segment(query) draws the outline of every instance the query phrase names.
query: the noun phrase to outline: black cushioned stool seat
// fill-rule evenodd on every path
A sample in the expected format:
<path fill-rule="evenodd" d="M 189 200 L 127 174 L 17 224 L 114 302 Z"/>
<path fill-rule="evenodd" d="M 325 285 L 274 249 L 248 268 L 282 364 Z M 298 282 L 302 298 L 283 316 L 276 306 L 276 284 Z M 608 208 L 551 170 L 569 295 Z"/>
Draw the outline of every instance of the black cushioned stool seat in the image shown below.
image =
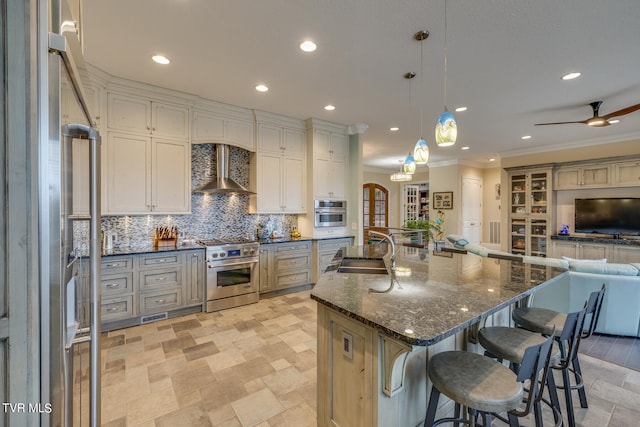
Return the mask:
<path fill-rule="evenodd" d="M 519 426 L 518 418 L 530 413 L 534 396 L 538 394 L 539 387 L 543 387 L 548 374 L 550 353 L 552 345 L 552 337 L 525 350 L 520 371 L 515 373 L 504 365 L 488 357 L 475 353 L 460 351 L 449 351 L 436 354 L 428 359 L 427 366 L 428 375 L 433 385 L 427 409 L 424 426 L 430 427 L 449 422 L 475 425 L 477 415 L 482 417 L 484 426 L 490 426 L 492 414 L 507 413 L 509 425 L 513 427 Z M 441 393 L 455 401 L 455 414 L 453 418 L 443 418 L 435 420 L 439 397 Z M 467 407 L 469 419 L 460 417 L 460 405 Z M 523 383 L 528 380 L 528 389 L 524 388 Z M 542 380 L 538 381 L 539 376 Z"/>
<path fill-rule="evenodd" d="M 505 366 L 489 358 L 479 354 L 459 351 L 449 351 L 434 355 L 428 362 L 428 371 L 430 379 L 435 387 L 454 401 L 466 406 L 485 412 L 506 412 L 518 406 L 523 398 L 523 385 L 516 381 L 516 375 Z"/>

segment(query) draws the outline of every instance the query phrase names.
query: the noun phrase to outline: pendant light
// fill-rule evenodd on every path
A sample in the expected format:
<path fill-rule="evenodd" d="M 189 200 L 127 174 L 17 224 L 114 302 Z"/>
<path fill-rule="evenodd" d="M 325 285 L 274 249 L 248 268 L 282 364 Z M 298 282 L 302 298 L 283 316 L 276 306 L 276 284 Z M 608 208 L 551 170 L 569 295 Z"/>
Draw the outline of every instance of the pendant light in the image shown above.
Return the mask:
<path fill-rule="evenodd" d="M 403 171 L 408 174 L 414 174 L 416 170 L 416 162 L 412 154 L 410 152 L 407 157 L 405 159 L 403 163 Z"/>
<path fill-rule="evenodd" d="M 420 134 L 421 136 L 416 143 L 414 150 L 413 157 L 415 161 L 415 164 L 422 165 L 427 164 L 429 157 L 429 148 L 423 136 L 423 106 L 424 102 L 420 102 Z M 414 34 L 414 39 L 420 42 L 420 73 L 421 77 L 420 94 L 423 94 L 424 79 L 423 52 L 423 40 L 429 37 L 429 32 L 425 30 L 421 30 Z"/>
<path fill-rule="evenodd" d="M 446 99 L 447 93 L 447 0 L 444 0 L 444 111 L 440 116 L 436 124 L 435 131 L 435 138 L 436 142 L 439 147 L 445 147 L 454 145 L 457 138 L 457 124 L 453 115 L 448 111 Z"/>
<path fill-rule="evenodd" d="M 401 171 L 394 173 L 390 175 L 390 180 L 394 182 L 402 182 L 411 181 L 412 179 L 412 175 L 403 171 L 402 169 L 403 169 L 404 164 L 403 160 L 398 160 L 401 164 Z"/>

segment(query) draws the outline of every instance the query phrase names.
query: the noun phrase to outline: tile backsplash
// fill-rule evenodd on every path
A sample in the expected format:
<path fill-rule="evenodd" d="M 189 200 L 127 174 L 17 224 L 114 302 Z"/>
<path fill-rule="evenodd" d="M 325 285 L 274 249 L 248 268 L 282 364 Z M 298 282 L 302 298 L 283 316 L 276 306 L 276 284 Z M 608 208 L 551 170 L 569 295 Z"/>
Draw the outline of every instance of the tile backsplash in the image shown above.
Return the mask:
<path fill-rule="evenodd" d="M 255 238 L 258 231 L 274 229 L 288 236 L 297 225 L 297 215 L 257 215 L 248 213 L 249 195 L 227 195 L 192 193 L 191 206 L 192 213 L 187 215 L 146 215 L 124 216 L 102 216 L 102 229 L 115 234 L 114 247 L 119 248 L 129 247 L 134 248 L 143 248 L 151 246 L 153 229 L 158 226 L 177 226 L 181 239 L 242 238 Z M 192 144 L 192 190 L 197 189 L 216 176 L 215 144 Z M 231 146 L 230 151 L 229 177 L 247 188 L 249 187 L 250 162 L 250 152 L 243 149 Z M 76 245 L 87 249 L 89 238 L 88 221 L 78 221 L 74 226 L 74 239 Z"/>

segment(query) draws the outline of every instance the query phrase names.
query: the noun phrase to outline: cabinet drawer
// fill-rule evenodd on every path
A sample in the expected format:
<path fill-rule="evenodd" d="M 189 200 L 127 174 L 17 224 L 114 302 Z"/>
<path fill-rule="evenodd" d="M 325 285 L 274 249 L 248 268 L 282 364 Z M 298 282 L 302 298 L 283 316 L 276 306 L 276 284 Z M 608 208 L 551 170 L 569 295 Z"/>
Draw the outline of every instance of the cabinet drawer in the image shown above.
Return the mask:
<path fill-rule="evenodd" d="M 101 274 L 109 274 L 114 271 L 127 270 L 132 270 L 133 266 L 133 257 L 117 257 L 119 258 L 112 257 L 108 257 L 101 260 Z"/>
<path fill-rule="evenodd" d="M 322 241 L 318 242 L 318 249 L 320 252 L 331 251 L 336 251 L 341 248 L 351 246 L 351 239 L 339 239 L 333 240 L 326 241 Z"/>
<path fill-rule="evenodd" d="M 139 274 L 139 291 L 142 292 L 153 291 L 157 289 L 163 289 L 175 287 L 182 287 L 183 281 L 183 269 L 180 267 L 172 269 L 157 270 L 151 271 L 141 271 Z"/>
<path fill-rule="evenodd" d="M 147 314 L 164 311 L 172 310 L 178 308 L 182 305 L 182 289 L 174 289 L 176 290 L 165 292 L 159 292 L 139 295 L 139 314 Z"/>
<path fill-rule="evenodd" d="M 311 266 L 311 254 L 305 254 L 297 255 L 289 254 L 289 256 L 276 256 L 275 261 L 275 267 L 276 271 L 285 270 L 307 268 Z"/>
<path fill-rule="evenodd" d="M 277 244 L 275 248 L 275 253 L 283 253 L 295 251 L 303 251 L 307 250 L 307 251 L 311 249 L 311 241 L 304 241 L 306 242 L 287 243 Z"/>
<path fill-rule="evenodd" d="M 133 316 L 133 295 L 116 298 L 106 299 L 102 300 L 101 309 L 101 318 L 102 322 L 106 322 L 131 317 Z"/>
<path fill-rule="evenodd" d="M 312 278 L 311 269 L 306 270 L 287 273 L 276 273 L 274 288 L 278 289 L 283 288 L 312 283 Z"/>
<path fill-rule="evenodd" d="M 168 252 L 160 255 L 147 255 L 139 257 L 139 268 L 145 268 L 161 266 L 166 265 L 179 265 L 182 260 L 181 254 L 177 253 Z"/>
<path fill-rule="evenodd" d="M 101 292 L 104 297 L 108 297 L 112 295 L 122 294 L 127 293 L 133 293 L 133 272 L 126 272 L 118 275 L 114 275 L 104 276 L 101 279 Z"/>

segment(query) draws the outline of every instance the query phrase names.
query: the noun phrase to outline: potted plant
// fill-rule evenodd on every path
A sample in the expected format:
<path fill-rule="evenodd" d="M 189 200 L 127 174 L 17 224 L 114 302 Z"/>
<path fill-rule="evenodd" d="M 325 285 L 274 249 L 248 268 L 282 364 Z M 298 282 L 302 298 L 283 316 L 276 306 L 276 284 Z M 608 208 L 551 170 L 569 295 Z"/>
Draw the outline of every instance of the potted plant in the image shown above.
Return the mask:
<path fill-rule="evenodd" d="M 434 241 L 436 234 L 440 232 L 440 226 L 433 221 L 425 219 L 420 219 L 416 220 L 410 220 L 405 223 L 404 228 L 411 229 L 420 230 L 411 236 L 411 242 L 417 244 L 422 245 L 426 245 L 429 240 Z"/>

